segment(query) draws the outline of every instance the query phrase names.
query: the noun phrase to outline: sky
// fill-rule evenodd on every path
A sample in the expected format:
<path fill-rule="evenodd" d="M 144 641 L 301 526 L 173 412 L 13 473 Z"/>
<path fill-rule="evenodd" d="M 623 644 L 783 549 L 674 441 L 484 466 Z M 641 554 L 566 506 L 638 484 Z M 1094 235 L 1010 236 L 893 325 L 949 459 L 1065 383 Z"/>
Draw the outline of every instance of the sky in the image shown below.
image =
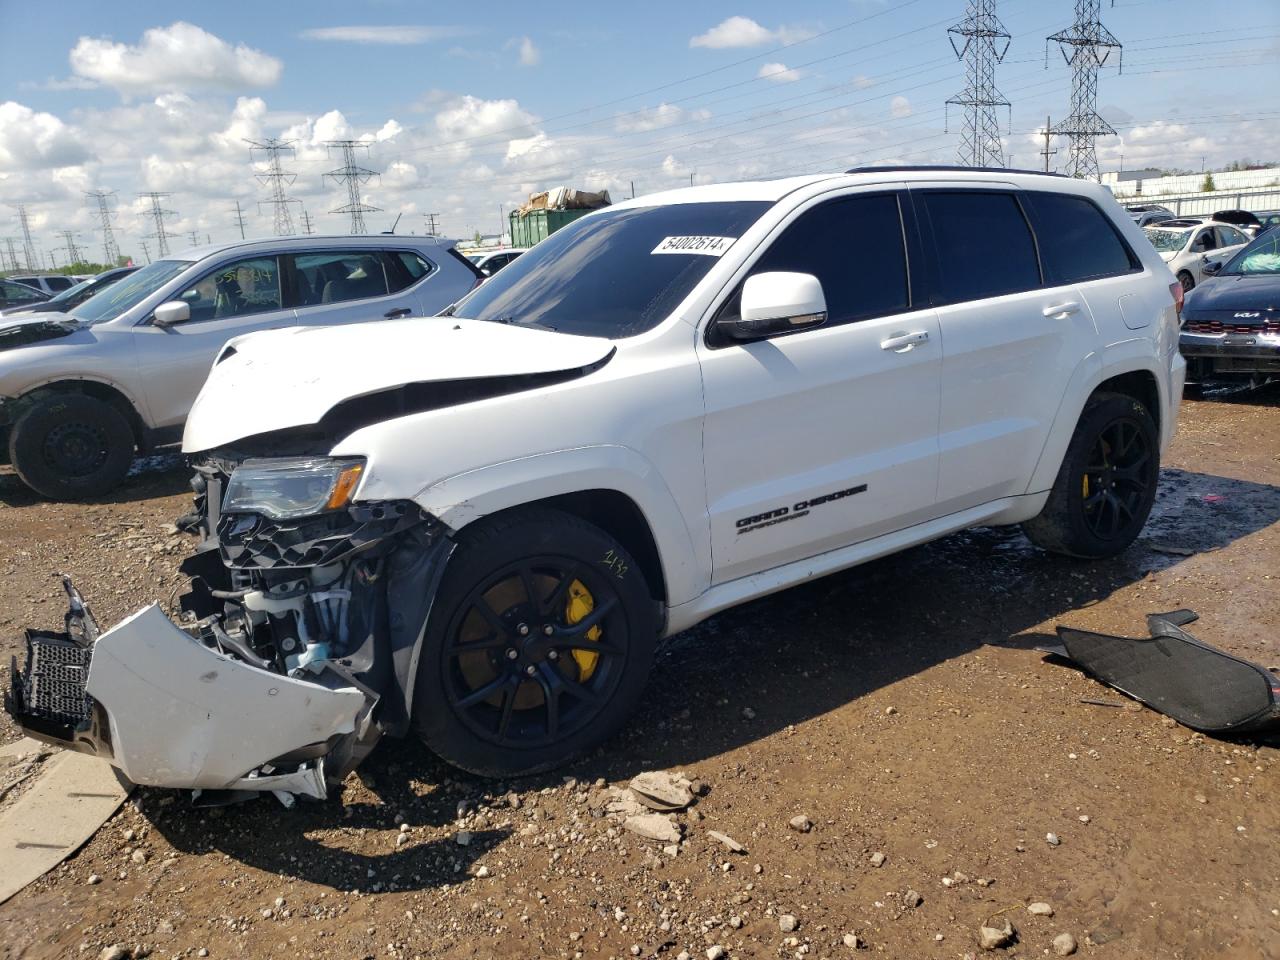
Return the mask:
<path fill-rule="evenodd" d="M 722 2 L 430 4 L 405 0 L 188 3 L 0 0 L 0 238 L 22 239 L 15 204 L 25 202 L 38 257 L 66 261 L 65 229 L 82 251 L 102 259 L 98 211 L 86 205 L 85 191 L 113 190 L 114 229 L 121 249 L 143 261 L 142 241 L 158 255 L 145 191 L 163 191 L 171 249 L 238 238 L 237 200 L 249 235 L 268 236 L 274 227 L 260 156 L 245 142 L 276 138 L 293 142 L 283 160 L 297 230 L 304 209 L 320 233 L 347 233 L 346 187 L 322 176 L 342 163 L 324 144 L 338 139 L 360 140 L 357 163 L 380 174 L 362 185 L 368 231 L 426 232 L 431 212 L 441 234 L 461 238 L 498 232 L 502 215 L 533 192 L 562 184 L 626 197 L 686 185 L 836 170 L 870 163 L 955 163 L 961 114 L 943 103 L 964 89 L 964 70 L 948 42 L 947 27 L 964 17 L 964 0 L 799 0 L 786 4 L 733 0 Z M 1280 161 L 1280 0 L 1121 0 L 1102 7 L 1102 21 L 1124 45 L 1122 71 L 1114 56 L 1100 75 L 1098 107 L 1118 133 L 1097 143 L 1101 168 L 1209 168 L 1242 158 Z M 1071 24 L 1072 0 L 998 0 L 997 13 L 1012 38 L 995 80 L 1011 107 L 1000 114 L 1011 165 L 1041 168 L 1044 119 L 1068 114 L 1071 71 L 1045 37 Z"/>

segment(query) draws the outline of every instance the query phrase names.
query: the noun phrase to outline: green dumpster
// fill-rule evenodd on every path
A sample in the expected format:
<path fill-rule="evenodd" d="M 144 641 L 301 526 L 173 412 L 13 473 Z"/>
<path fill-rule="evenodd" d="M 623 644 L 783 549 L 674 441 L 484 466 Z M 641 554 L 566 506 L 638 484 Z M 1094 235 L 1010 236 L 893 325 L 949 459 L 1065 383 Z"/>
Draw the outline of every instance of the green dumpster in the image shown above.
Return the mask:
<path fill-rule="evenodd" d="M 518 211 L 512 211 L 509 215 L 511 245 L 518 247 L 530 247 L 569 223 L 592 211 L 587 209 L 536 209 L 521 216 Z"/>

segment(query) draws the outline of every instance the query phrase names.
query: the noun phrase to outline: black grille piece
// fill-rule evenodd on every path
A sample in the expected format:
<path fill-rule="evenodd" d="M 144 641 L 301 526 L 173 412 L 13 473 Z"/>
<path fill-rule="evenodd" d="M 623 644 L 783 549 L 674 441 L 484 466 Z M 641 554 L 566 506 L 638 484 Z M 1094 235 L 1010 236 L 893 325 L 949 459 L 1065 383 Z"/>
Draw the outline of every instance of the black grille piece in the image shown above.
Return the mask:
<path fill-rule="evenodd" d="M 28 630 L 26 634 L 28 657 L 17 684 L 20 688 L 24 716 L 72 729 L 88 719 L 93 707 L 93 700 L 85 691 L 93 647 L 79 645 L 64 634 Z"/>

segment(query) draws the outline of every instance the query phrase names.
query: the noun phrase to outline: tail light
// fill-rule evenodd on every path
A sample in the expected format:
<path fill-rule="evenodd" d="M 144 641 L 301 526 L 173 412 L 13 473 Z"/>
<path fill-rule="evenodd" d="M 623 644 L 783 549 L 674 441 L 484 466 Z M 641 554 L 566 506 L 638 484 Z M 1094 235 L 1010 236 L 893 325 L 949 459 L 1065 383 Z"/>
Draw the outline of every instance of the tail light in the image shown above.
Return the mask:
<path fill-rule="evenodd" d="M 1185 294 L 1181 282 L 1173 282 L 1169 288 L 1173 298 L 1177 317 L 1180 320 L 1184 304 L 1184 300 Z"/>

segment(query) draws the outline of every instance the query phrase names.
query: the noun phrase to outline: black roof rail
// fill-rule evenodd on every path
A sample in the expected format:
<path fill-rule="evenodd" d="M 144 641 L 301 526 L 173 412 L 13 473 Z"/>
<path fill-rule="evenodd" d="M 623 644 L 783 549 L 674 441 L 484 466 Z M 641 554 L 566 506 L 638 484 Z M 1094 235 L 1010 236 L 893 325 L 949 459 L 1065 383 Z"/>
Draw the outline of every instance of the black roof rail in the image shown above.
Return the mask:
<path fill-rule="evenodd" d="M 1070 179 L 1063 174 L 1030 169 L 1008 168 L 984 168 L 955 165 L 892 165 L 888 166 L 867 166 L 850 168 L 844 172 L 849 174 L 860 173 L 921 172 L 969 172 L 1026 174 L 1056 177 Z"/>

